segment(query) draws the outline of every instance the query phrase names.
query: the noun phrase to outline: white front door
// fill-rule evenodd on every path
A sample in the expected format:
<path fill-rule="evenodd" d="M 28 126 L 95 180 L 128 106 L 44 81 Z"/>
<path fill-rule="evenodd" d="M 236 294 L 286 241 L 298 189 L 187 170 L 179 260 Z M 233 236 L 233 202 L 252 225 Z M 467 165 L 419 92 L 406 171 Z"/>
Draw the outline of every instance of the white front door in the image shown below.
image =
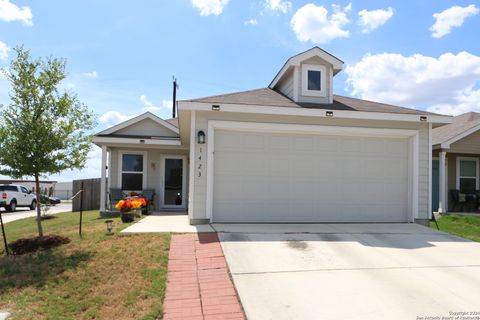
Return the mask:
<path fill-rule="evenodd" d="M 186 157 L 173 155 L 174 156 L 162 156 L 162 166 L 161 197 L 161 208 L 166 209 L 186 209 L 186 192 L 185 188 L 186 184 Z"/>

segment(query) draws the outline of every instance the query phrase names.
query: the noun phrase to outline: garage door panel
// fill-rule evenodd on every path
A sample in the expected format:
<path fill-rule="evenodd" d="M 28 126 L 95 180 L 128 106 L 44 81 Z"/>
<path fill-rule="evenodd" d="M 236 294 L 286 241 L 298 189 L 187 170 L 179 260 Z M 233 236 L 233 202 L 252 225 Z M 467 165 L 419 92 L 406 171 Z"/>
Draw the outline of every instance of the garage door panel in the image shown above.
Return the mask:
<path fill-rule="evenodd" d="M 280 157 L 272 157 L 274 158 L 269 157 L 267 161 L 268 161 L 268 170 L 269 176 L 273 176 L 272 177 L 280 175 L 281 176 L 288 175 L 288 171 L 290 160 L 289 158 L 283 155 Z"/>
<path fill-rule="evenodd" d="M 349 153 L 358 153 L 361 149 L 361 147 L 362 141 L 356 138 L 352 137 L 350 138 L 345 138 L 339 139 L 340 149 L 339 151 Z"/>
<path fill-rule="evenodd" d="M 363 175 L 362 170 L 362 161 L 358 159 L 354 158 L 348 158 L 344 157 L 346 158 L 339 158 L 333 159 L 330 161 L 338 162 L 338 169 L 340 172 L 342 177 L 348 178 L 352 177 L 356 177 L 358 175 Z"/>
<path fill-rule="evenodd" d="M 262 135 L 249 134 L 244 136 L 244 146 L 245 150 L 263 150 L 265 147 L 265 137 L 266 136 Z"/>
<path fill-rule="evenodd" d="M 312 177 L 312 175 L 315 171 L 318 164 L 315 163 L 314 158 L 310 157 L 303 157 L 296 155 L 297 156 L 292 156 L 289 160 L 289 165 L 288 170 L 292 173 L 292 177 L 294 175 L 298 177 Z"/>
<path fill-rule="evenodd" d="M 242 146 L 243 144 L 243 136 L 241 133 L 237 132 L 222 131 L 221 134 L 216 135 L 215 140 L 215 146 L 217 151 L 228 150 L 232 149 L 233 150 L 237 150 L 238 146 Z"/>
<path fill-rule="evenodd" d="M 215 136 L 213 207 L 213 221 L 218 222 L 408 222 L 408 141 L 403 139 L 333 136 L 266 133 L 251 133 L 216 131 Z"/>
<path fill-rule="evenodd" d="M 299 136 L 301 137 L 294 137 L 293 140 L 293 150 L 300 152 L 312 152 L 314 143 L 314 137 L 310 136 L 305 137 Z"/>
<path fill-rule="evenodd" d="M 325 153 L 330 153 L 335 152 L 337 151 L 338 143 L 338 138 L 333 136 L 329 136 L 325 137 L 317 136 L 316 139 L 316 143 L 317 149 L 315 150 Z"/>
<path fill-rule="evenodd" d="M 372 138 L 365 138 L 363 142 L 363 150 L 366 152 L 370 154 L 383 154 L 385 151 L 385 141 L 384 139 Z"/>
<path fill-rule="evenodd" d="M 285 135 L 281 135 L 275 134 L 268 137 L 268 143 L 267 150 L 271 152 L 276 152 L 280 151 L 289 150 L 290 146 L 290 137 Z"/>

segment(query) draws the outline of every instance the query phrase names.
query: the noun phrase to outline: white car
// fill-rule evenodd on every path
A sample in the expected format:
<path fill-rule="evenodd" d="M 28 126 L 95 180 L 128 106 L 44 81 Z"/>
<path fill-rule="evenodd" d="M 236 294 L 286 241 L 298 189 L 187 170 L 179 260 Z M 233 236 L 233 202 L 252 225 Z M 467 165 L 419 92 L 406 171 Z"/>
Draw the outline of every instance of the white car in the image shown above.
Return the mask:
<path fill-rule="evenodd" d="M 14 212 L 17 207 L 28 207 L 33 211 L 36 207 L 36 202 L 37 204 L 36 196 L 24 186 L 11 184 L 0 184 L 0 207 L 4 207 L 8 212 Z"/>

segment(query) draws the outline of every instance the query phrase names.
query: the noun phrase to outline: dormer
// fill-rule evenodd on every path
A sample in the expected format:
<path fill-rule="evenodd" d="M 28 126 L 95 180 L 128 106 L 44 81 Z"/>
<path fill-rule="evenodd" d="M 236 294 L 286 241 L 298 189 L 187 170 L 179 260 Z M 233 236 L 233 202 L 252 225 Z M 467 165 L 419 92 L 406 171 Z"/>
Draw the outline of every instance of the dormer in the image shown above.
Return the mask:
<path fill-rule="evenodd" d="M 276 90 L 298 103 L 330 104 L 333 103 L 333 77 L 342 70 L 343 62 L 339 59 L 318 47 L 315 47 L 304 52 L 289 58 L 270 84 L 269 88 Z"/>

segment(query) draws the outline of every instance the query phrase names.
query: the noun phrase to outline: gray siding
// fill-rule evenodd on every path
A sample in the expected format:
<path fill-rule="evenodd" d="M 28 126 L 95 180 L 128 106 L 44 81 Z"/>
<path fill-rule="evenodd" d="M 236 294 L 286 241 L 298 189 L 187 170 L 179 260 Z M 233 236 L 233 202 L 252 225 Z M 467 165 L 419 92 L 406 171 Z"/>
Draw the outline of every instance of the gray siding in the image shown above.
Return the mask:
<path fill-rule="evenodd" d="M 332 125 L 343 126 L 371 127 L 384 128 L 409 129 L 414 129 L 419 131 L 419 163 L 418 200 L 418 218 L 429 218 L 428 205 L 430 189 L 429 183 L 429 166 L 428 162 L 430 149 L 428 143 L 428 123 L 416 123 L 373 121 L 352 120 L 344 119 L 291 116 L 277 116 L 257 114 L 253 115 L 233 113 L 205 112 L 197 112 L 196 117 L 196 130 L 203 130 L 207 135 L 208 127 L 208 120 L 220 120 L 243 121 L 264 122 L 279 123 L 302 124 Z M 207 149 L 207 144 L 201 145 L 195 144 L 195 169 L 200 165 L 203 169 L 199 177 L 196 171 L 194 178 L 194 207 L 191 218 L 198 219 L 206 218 L 206 203 Z M 198 159 L 201 154 L 201 160 Z"/>
<path fill-rule="evenodd" d="M 452 144 L 451 143 L 450 150 L 447 151 L 449 152 L 469 154 L 480 154 L 480 131 L 476 131 L 478 132 L 473 133 L 462 139 Z"/>
<path fill-rule="evenodd" d="M 135 124 L 119 130 L 115 134 L 123 135 L 146 136 L 159 136 L 174 137 L 178 137 L 178 134 L 163 126 L 150 119 L 145 119 Z"/>
<path fill-rule="evenodd" d="M 282 93 L 288 97 L 293 100 L 294 99 L 294 95 L 293 91 L 294 87 L 293 75 L 293 71 L 290 71 L 283 80 L 279 82 L 277 86 L 278 90 Z"/>

